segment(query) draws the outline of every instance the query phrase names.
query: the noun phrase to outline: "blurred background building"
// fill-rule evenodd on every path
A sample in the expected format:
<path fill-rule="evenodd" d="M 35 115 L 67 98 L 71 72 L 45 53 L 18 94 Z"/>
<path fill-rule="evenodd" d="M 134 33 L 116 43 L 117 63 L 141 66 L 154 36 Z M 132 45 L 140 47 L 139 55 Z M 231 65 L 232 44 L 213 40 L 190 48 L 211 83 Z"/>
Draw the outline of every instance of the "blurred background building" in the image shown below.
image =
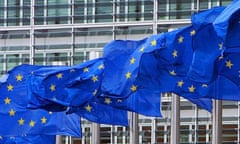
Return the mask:
<path fill-rule="evenodd" d="M 115 39 L 128 39 L 139 40 L 154 34 L 164 32 L 186 25 L 190 24 L 190 16 L 195 13 L 216 6 L 225 5 L 229 4 L 232 0 L 0 0 L 0 73 L 3 74 L 12 67 L 24 63 L 31 63 L 45 65 L 50 65 L 54 64 L 61 65 L 74 65 L 93 58 L 102 56 L 102 49 L 105 44 Z M 198 108 L 186 100 L 181 99 L 180 108 L 180 135 L 181 143 L 200 143 L 204 144 L 211 143 L 212 129 L 212 119 L 211 114 L 204 110 Z M 162 98 L 162 108 L 163 118 L 145 117 L 140 115 L 138 118 L 139 135 L 139 143 L 143 144 L 158 143 L 165 144 L 169 143 L 170 137 L 171 103 L 172 97 L 166 93 Z M 239 102 L 223 101 L 223 143 L 227 144 L 240 143 L 240 106 Z M 129 127 L 114 126 L 106 125 L 100 125 L 100 144 L 129 144 L 130 136 Z M 93 130 L 92 123 L 82 119 L 82 128 L 83 138 L 65 137 L 62 138 L 62 142 L 76 144 L 90 144 Z"/>

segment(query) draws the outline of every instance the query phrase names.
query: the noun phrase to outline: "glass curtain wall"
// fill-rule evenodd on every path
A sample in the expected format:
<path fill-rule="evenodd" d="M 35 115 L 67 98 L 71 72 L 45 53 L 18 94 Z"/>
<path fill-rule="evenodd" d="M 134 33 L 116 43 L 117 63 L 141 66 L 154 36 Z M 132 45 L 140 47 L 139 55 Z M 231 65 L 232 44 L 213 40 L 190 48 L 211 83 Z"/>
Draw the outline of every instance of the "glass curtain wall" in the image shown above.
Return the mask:
<path fill-rule="evenodd" d="M 155 1 L 151 0 L 150 1 L 146 0 L 39 0 L 35 0 L 35 3 L 34 7 L 35 11 L 34 20 L 36 25 L 68 24 L 98 23 L 126 22 L 143 21 L 153 21 L 154 3 L 158 4 L 157 5 L 157 16 L 158 20 L 188 19 L 194 12 L 207 9 L 214 6 L 221 5 L 225 5 L 229 4 L 233 0 L 194 0 L 190 1 L 178 0 L 159 0 Z M 2 0 L 0 3 L 0 26 L 21 26 L 30 24 L 30 16 L 31 0 Z"/>
<path fill-rule="evenodd" d="M 152 24 L 154 15 L 153 10 L 154 4 L 157 4 L 157 29 L 158 33 L 168 31 L 169 28 L 176 27 L 174 23 L 167 25 L 161 24 L 162 21 L 189 19 L 190 15 L 198 11 L 208 9 L 214 6 L 230 4 L 231 0 L 193 0 L 187 2 L 183 0 L 180 1 L 172 0 L 111 0 L 35 0 L 34 8 L 35 12 L 34 18 L 35 24 L 32 28 L 34 41 L 33 47 L 35 52 L 34 57 L 34 63 L 46 65 L 57 64 L 72 65 L 78 64 L 89 59 L 93 52 L 97 56 L 101 56 L 104 45 L 114 39 L 133 39 L 138 40 L 153 34 L 153 29 Z M 4 74 L 8 70 L 17 65 L 30 62 L 30 33 L 29 28 L 24 29 L 20 26 L 30 26 L 30 18 L 31 0 L 0 0 L 0 25 L 2 28 L 0 31 L 0 74 Z M 181 105 L 181 120 L 180 133 L 181 143 L 211 143 L 212 128 L 211 123 L 211 114 L 203 110 L 197 108 L 186 100 L 182 100 Z M 158 143 L 167 144 L 170 142 L 171 96 L 166 94 L 162 98 L 162 107 L 163 118 L 152 118 L 139 116 L 139 139 L 140 143 Z M 239 141 L 240 107 L 238 102 L 224 101 L 223 120 L 223 141 L 226 143 L 236 143 Z M 105 144 L 109 143 L 120 144 L 129 144 L 129 127 L 125 127 L 105 125 L 100 125 L 100 143 Z M 91 143 L 92 130 L 90 121 L 82 120 L 82 129 L 83 135 L 82 139 L 76 138 L 72 138 L 74 144 L 84 144 Z M 145 25 L 135 26 L 131 25 L 132 22 L 149 22 L 149 25 Z M 87 23 L 94 24 L 86 27 Z M 64 25 L 60 29 L 59 25 Z M 51 27 L 56 25 L 56 29 Z M 156 125 L 152 125 L 155 120 Z M 107 24 L 99 26 L 98 24 Z M 43 28 L 38 28 L 42 26 L 46 26 Z"/>

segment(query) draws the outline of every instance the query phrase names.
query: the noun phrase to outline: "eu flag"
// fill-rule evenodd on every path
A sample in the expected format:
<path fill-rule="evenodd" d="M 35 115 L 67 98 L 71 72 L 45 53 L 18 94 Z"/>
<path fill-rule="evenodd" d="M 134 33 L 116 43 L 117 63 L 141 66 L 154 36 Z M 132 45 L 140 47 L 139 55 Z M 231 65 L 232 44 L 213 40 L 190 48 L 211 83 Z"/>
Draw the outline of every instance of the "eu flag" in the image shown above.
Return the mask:
<path fill-rule="evenodd" d="M 81 136 L 80 119 L 77 115 L 71 114 L 73 115 L 66 115 L 65 112 L 61 112 L 57 113 L 49 111 L 41 110 L 31 110 L 27 109 L 27 105 L 30 100 L 28 93 L 28 84 L 27 77 L 32 74 L 36 70 L 43 66 L 38 66 L 23 64 L 24 65 L 17 66 L 8 72 L 6 80 L 0 83 L 1 96 L 0 101 L 0 120 L 1 118 L 0 127 L 1 127 L 0 132 L 0 136 L 19 136 L 29 134 L 35 134 L 58 135 L 64 135 Z"/>
<path fill-rule="evenodd" d="M 236 1 L 231 4 L 224 9 L 216 18 L 213 22 L 213 24 L 210 22 L 204 27 L 199 30 L 193 42 L 194 52 L 193 63 L 191 68 L 188 74 L 188 78 L 184 82 L 184 86 L 178 87 L 181 92 L 190 97 L 197 98 L 203 97 L 224 100 L 239 100 L 239 83 L 238 79 L 239 75 L 239 67 L 240 69 L 238 54 L 239 56 L 239 38 L 238 33 L 240 32 L 240 28 L 238 16 L 239 15 L 238 8 L 234 7 L 240 4 Z"/>
<path fill-rule="evenodd" d="M 226 7 L 226 8 L 216 19 L 213 23 L 213 27 L 217 34 L 225 44 L 229 39 L 230 41 L 232 36 L 233 35 L 229 34 L 229 30 L 232 29 L 232 21 L 237 20 L 237 21 L 239 20 L 240 10 L 240 1 L 236 0 Z M 232 32 L 237 34 L 239 31 Z"/>
<path fill-rule="evenodd" d="M 89 75 L 89 71 L 90 67 L 94 67 L 103 61 L 99 59 L 94 60 L 88 61 L 74 66 L 68 67 L 64 66 L 54 67 L 56 66 L 50 67 L 43 67 L 35 71 L 33 75 L 29 79 L 29 88 L 30 94 L 32 98 L 31 105 L 28 107 L 34 108 L 43 107 L 45 104 L 47 109 L 50 104 L 54 104 L 56 109 L 52 108 L 53 111 L 61 110 L 61 104 L 63 108 L 64 107 L 73 106 L 78 106 L 82 104 L 90 98 L 88 94 L 93 92 L 95 90 L 91 90 L 95 87 L 90 88 L 90 85 L 84 84 L 78 89 L 68 89 L 74 82 L 79 81 L 82 83 L 88 79 L 94 78 L 93 69 Z M 80 88 L 82 93 L 79 97 Z"/>
<path fill-rule="evenodd" d="M 63 110 L 63 108 L 67 108 L 67 114 L 74 113 L 84 118 L 93 122 L 99 123 L 110 124 L 127 125 L 127 111 L 114 108 L 99 103 L 96 98 L 102 81 L 102 77 L 104 68 L 103 60 L 100 58 L 96 59 L 82 63 L 78 65 L 70 67 L 63 67 L 58 69 L 54 69 L 54 71 L 48 67 L 39 69 L 34 73 L 29 81 L 32 94 L 31 108 L 36 108 L 51 109 L 54 111 Z M 118 115 L 119 117 L 115 116 Z"/>
<path fill-rule="evenodd" d="M 154 89 L 154 85 L 150 82 L 152 79 L 142 76 L 139 75 L 139 68 L 142 64 L 143 61 L 150 64 L 153 62 L 148 61 L 143 58 L 145 54 L 149 53 L 153 53 L 164 46 L 164 37 L 163 33 L 158 35 L 153 35 L 149 37 L 142 40 L 136 41 L 126 40 L 128 41 L 120 40 L 113 41 L 104 47 L 104 63 L 105 67 L 104 71 L 103 80 L 101 88 L 101 101 L 106 104 L 123 109 L 136 112 L 137 113 L 149 116 L 161 116 L 160 107 L 160 92 Z M 105 101 L 109 100 L 113 102 Z"/>
<path fill-rule="evenodd" d="M 211 111 L 211 99 L 195 99 L 184 94 L 176 92 L 176 86 L 182 86 L 184 83 L 183 79 L 185 79 L 192 61 L 193 52 L 192 45 L 192 40 L 196 32 L 193 26 L 186 26 L 170 32 L 165 33 L 165 37 L 166 43 L 165 48 L 158 51 L 153 54 L 145 55 L 145 59 L 152 62 L 152 66 L 148 64 L 143 62 L 141 66 L 142 72 L 140 70 L 140 75 L 147 75 L 152 77 L 151 79 L 155 81 L 154 84 L 156 88 L 162 93 L 171 92 L 175 93 L 185 98 L 204 109 Z"/>

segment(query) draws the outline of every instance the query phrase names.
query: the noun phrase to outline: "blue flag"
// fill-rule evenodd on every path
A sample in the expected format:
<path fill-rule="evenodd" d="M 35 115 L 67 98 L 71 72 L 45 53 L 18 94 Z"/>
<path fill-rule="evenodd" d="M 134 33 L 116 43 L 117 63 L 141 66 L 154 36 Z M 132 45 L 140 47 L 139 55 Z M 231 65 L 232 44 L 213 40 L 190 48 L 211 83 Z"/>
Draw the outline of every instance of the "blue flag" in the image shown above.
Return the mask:
<path fill-rule="evenodd" d="M 216 18 L 212 26 L 211 22 L 204 27 L 199 30 L 193 42 L 194 50 L 194 57 L 193 64 L 188 74 L 188 78 L 184 82 L 184 87 L 178 87 L 183 94 L 190 96 L 188 97 L 198 98 L 202 97 L 223 100 L 240 100 L 239 95 L 239 73 L 238 75 L 240 66 L 238 57 L 239 53 L 239 38 L 238 33 L 240 32 L 240 28 L 238 16 L 238 8 L 234 7 L 238 5 L 238 1 L 226 7 L 222 13 L 218 16 Z"/>
<path fill-rule="evenodd" d="M 210 82 L 213 78 L 214 80 L 214 61 L 220 56 L 224 49 L 224 45 L 222 40 L 216 35 L 216 33 L 213 28 L 212 24 L 217 17 L 221 14 L 224 9 L 223 7 L 215 7 L 215 8 L 201 12 L 197 14 L 192 16 L 192 23 L 194 27 L 197 31 L 196 30 L 196 34 L 193 39 L 192 46 L 194 50 L 193 55 L 192 63 L 189 70 L 188 77 L 192 80 L 199 82 L 205 83 Z M 203 20 L 206 19 L 206 15 L 212 19 L 207 19 L 207 21 Z"/>
<path fill-rule="evenodd" d="M 31 84 L 30 85 L 31 90 L 32 94 L 32 99 L 30 107 L 33 108 L 51 109 L 53 111 L 64 110 L 64 108 L 68 109 L 67 114 L 74 113 L 84 118 L 93 122 L 100 123 L 109 124 L 124 125 L 128 125 L 127 116 L 127 111 L 118 109 L 105 105 L 100 104 L 97 100 L 97 96 L 102 80 L 102 76 L 104 68 L 103 61 L 101 58 L 82 63 L 78 65 L 70 67 L 64 67 L 57 69 L 53 71 L 49 68 L 42 68 L 36 71 L 29 80 Z M 115 116 L 118 115 L 119 117 Z"/>
<path fill-rule="evenodd" d="M 71 106 L 78 106 L 82 104 L 89 99 L 89 93 L 91 93 L 92 94 L 94 86 L 93 85 L 91 90 L 90 85 L 85 84 L 80 88 L 76 90 L 79 90 L 77 93 L 75 89 L 68 89 L 68 87 L 70 87 L 72 83 L 78 81 L 82 81 L 83 84 L 85 80 L 86 79 L 90 79 L 95 76 L 93 75 L 95 74 L 88 74 L 89 69 L 92 65 L 96 65 L 103 60 L 94 59 L 96 60 L 88 61 L 86 62 L 75 66 L 69 67 L 64 66 L 60 67 L 42 67 L 42 68 L 35 71 L 33 75 L 29 78 L 29 87 L 30 89 L 32 100 L 29 107 L 32 108 L 38 108 L 38 106 L 44 106 L 45 103 L 47 109 L 47 105 L 52 104 L 58 104 L 66 107 Z M 81 88 L 83 92 L 80 97 L 79 94 Z M 54 105 L 56 106 L 57 109 L 58 105 Z M 52 110 L 54 111 L 54 106 L 53 108 Z M 55 110 L 56 112 L 58 109 Z"/>
<path fill-rule="evenodd" d="M 9 74 L 6 79 L 0 83 L 1 96 L 0 101 L 1 101 L 0 106 L 1 104 L 0 111 L 0 120 L 1 118 L 0 127 L 1 127 L 0 132 L 0 136 L 17 136 L 29 134 L 64 135 L 81 136 L 80 119 L 77 115 L 71 114 L 73 115 L 66 115 L 65 112 L 61 112 L 57 113 L 43 110 L 31 110 L 27 109 L 27 105 L 31 99 L 28 95 L 28 88 L 27 77 L 33 73 L 38 69 L 42 67 L 40 66 L 28 65 L 24 64 L 23 65 L 17 66 L 7 73 Z"/>
<path fill-rule="evenodd" d="M 146 55 L 145 58 L 146 61 L 151 61 L 152 65 L 147 64 L 147 62 L 143 63 L 141 67 L 143 71 L 142 75 L 147 74 L 153 78 L 150 78 L 156 82 L 153 82 L 157 90 L 161 91 L 161 93 L 172 92 L 177 94 L 187 99 L 193 103 L 206 110 L 211 111 L 212 108 L 211 99 L 196 99 L 188 96 L 182 93 L 178 93 L 176 90 L 176 86 L 179 85 L 179 86 L 183 85 L 183 80 L 185 79 L 192 61 L 193 53 L 192 44 L 192 40 L 196 32 L 192 25 L 191 26 L 183 27 L 173 31 L 165 33 L 165 37 L 166 43 L 165 48 L 158 51 L 153 54 Z"/>
<path fill-rule="evenodd" d="M 125 41 L 121 40 L 117 40 L 110 43 L 104 47 L 104 66 L 105 66 L 102 85 L 101 86 L 101 101 L 106 104 L 131 111 L 141 114 L 149 116 L 161 116 L 160 107 L 160 92 L 154 89 L 153 88 L 153 84 L 148 86 L 148 80 L 150 84 L 151 79 L 146 76 L 144 80 L 139 74 L 139 68 L 141 65 L 141 63 L 146 60 L 142 58 L 145 54 L 149 53 L 153 53 L 157 50 L 161 48 L 164 40 L 162 33 L 158 35 L 154 35 L 139 41 L 133 41 L 129 40 Z M 109 100 L 113 102 L 107 102 L 104 100 Z M 150 63 L 152 61 L 147 61 Z M 144 108 L 149 107 L 146 109 Z"/>
<path fill-rule="evenodd" d="M 24 136 L 20 136 L 4 137 L 0 137 L 0 144 L 55 144 L 56 142 L 56 136 L 54 135 L 26 135 Z"/>
<path fill-rule="evenodd" d="M 236 0 L 226 7 L 226 8 L 216 19 L 213 23 L 213 27 L 217 34 L 225 44 L 229 39 L 230 41 L 233 33 L 238 34 L 238 31 L 232 32 L 232 34 L 229 34 L 229 30 L 232 29 L 232 20 L 234 20 L 234 19 L 238 21 L 239 20 L 240 10 L 240 1 Z"/>

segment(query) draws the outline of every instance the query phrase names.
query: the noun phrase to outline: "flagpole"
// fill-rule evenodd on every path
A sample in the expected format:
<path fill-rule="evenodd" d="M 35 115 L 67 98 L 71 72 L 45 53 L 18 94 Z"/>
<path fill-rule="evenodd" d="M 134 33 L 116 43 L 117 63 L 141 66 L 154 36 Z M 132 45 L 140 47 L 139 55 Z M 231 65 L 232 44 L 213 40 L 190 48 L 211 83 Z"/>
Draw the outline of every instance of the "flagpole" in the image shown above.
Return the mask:
<path fill-rule="evenodd" d="M 100 144 L 100 124 L 94 123 L 92 123 L 92 142 L 90 143 L 95 144 Z"/>
<path fill-rule="evenodd" d="M 91 143 L 94 144 L 100 144 L 100 124 L 94 123 L 92 123 L 92 132 Z M 91 60 L 99 57 L 99 54 L 95 51 L 90 51 L 89 54 L 89 60 Z"/>
<path fill-rule="evenodd" d="M 171 112 L 172 110 L 171 117 L 171 134 L 170 143 L 173 144 L 179 144 L 180 140 L 179 132 L 180 124 L 180 97 L 178 95 L 174 94 L 172 94 L 172 108 Z"/>
<path fill-rule="evenodd" d="M 135 112 L 130 112 L 130 116 L 131 114 L 130 119 L 130 144 L 138 144 L 139 142 L 139 137 L 138 133 L 139 135 L 138 128 L 138 114 L 134 113 Z"/>
<path fill-rule="evenodd" d="M 214 144 L 218 144 L 222 143 L 222 101 L 220 100 L 213 100 L 213 104 L 212 119 L 212 143 Z"/>

